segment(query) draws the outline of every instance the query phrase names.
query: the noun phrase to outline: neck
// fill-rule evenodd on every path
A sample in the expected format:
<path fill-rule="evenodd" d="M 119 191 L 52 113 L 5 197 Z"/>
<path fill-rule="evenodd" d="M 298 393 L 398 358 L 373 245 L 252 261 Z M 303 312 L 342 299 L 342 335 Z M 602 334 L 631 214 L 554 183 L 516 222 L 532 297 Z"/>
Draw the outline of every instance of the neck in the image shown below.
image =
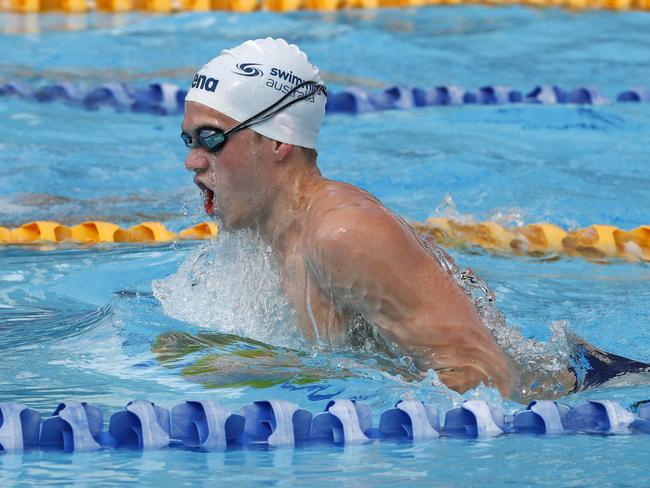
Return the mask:
<path fill-rule="evenodd" d="M 260 233 L 263 239 L 268 242 L 276 253 L 283 255 L 292 241 L 292 237 L 301 231 L 304 221 L 303 217 L 307 212 L 314 193 L 320 186 L 323 180 L 318 167 L 302 164 L 289 165 L 275 182 L 275 191 L 271 193 L 268 205 L 269 210 L 265 217 L 260 223 Z"/>

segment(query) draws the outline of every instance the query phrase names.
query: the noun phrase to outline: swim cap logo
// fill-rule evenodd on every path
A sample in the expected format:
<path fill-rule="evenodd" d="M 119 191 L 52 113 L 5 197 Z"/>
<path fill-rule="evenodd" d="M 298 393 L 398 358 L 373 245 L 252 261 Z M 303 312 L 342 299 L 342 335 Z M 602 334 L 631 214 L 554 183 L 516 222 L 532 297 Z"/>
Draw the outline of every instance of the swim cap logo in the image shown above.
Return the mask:
<path fill-rule="evenodd" d="M 209 78 L 204 75 L 199 75 L 198 72 L 195 76 L 191 85 L 192 88 L 196 88 L 204 90 L 211 92 L 215 92 L 215 90 L 219 82 L 220 81 L 214 78 Z"/>
<path fill-rule="evenodd" d="M 236 66 L 239 71 L 232 71 L 232 73 L 237 74 L 241 76 L 254 77 L 259 77 L 263 76 L 263 71 L 256 67 L 262 65 L 258 63 L 240 63 L 236 65 Z"/>
<path fill-rule="evenodd" d="M 272 68 L 270 74 L 270 75 L 279 79 L 284 80 L 292 84 L 299 84 L 306 80 L 304 80 L 293 73 L 293 71 L 286 71 L 279 68 Z"/>
<path fill-rule="evenodd" d="M 312 84 L 305 87 L 305 91 L 299 90 L 292 92 L 291 91 L 295 86 L 306 81 L 302 78 L 296 75 L 290 69 L 289 71 L 274 67 L 269 71 L 269 78 L 265 81 L 266 86 L 274 89 L 284 94 L 291 92 L 290 96 L 294 98 L 301 97 L 309 92 L 313 92 L 305 100 L 311 103 L 315 103 L 315 95 L 321 95 L 325 93 L 323 86 L 315 82 Z"/>

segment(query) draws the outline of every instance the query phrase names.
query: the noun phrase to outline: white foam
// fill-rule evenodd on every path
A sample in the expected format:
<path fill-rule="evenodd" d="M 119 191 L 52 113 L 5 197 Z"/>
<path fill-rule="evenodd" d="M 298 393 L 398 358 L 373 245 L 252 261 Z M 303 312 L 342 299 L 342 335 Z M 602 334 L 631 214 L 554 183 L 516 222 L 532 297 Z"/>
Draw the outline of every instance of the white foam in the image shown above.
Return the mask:
<path fill-rule="evenodd" d="M 166 314 L 180 320 L 217 331 L 254 339 L 269 344 L 286 347 L 297 347 L 305 344 L 299 331 L 295 314 L 282 290 L 278 265 L 269 246 L 250 231 L 228 232 L 221 231 L 217 239 L 204 244 L 190 254 L 175 274 L 152 283 L 154 295 L 161 303 Z"/>

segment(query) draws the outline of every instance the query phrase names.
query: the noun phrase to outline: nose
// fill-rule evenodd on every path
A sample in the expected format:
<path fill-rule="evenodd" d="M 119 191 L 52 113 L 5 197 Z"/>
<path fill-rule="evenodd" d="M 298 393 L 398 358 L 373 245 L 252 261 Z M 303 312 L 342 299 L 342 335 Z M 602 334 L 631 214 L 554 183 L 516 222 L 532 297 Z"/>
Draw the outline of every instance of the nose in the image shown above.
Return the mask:
<path fill-rule="evenodd" d="M 196 172 L 201 172 L 207 170 L 209 167 L 209 162 L 208 160 L 199 148 L 191 149 L 188 154 L 185 161 L 184 166 L 186 170 Z"/>

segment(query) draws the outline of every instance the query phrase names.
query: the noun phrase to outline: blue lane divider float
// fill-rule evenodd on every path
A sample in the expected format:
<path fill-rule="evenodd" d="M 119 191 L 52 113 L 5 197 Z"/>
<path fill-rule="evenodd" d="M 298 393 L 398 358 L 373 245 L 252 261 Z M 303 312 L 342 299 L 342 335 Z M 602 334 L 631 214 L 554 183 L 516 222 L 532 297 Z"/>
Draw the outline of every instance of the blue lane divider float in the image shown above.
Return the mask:
<path fill-rule="evenodd" d="M 622 407 L 618 402 L 609 400 L 592 400 L 577 406 L 568 413 L 566 417 L 568 428 L 574 431 L 578 431 L 600 433 L 621 433 L 628 432 L 630 427 L 635 419 L 634 415 Z"/>
<path fill-rule="evenodd" d="M 137 447 L 141 449 L 148 449 L 169 446 L 171 437 L 170 426 L 170 411 L 147 401 L 129 402 L 123 411 L 115 413 L 111 416 L 109 424 L 109 433 L 111 437 L 111 445 L 118 447 Z"/>
<path fill-rule="evenodd" d="M 481 400 L 469 400 L 446 412 L 442 428 L 437 409 L 416 400 L 404 400 L 381 413 L 378 427 L 373 427 L 373 416 L 369 406 L 355 400 L 338 399 L 328 402 L 323 412 L 314 414 L 285 400 L 265 400 L 246 405 L 237 413 L 231 412 L 213 400 L 189 401 L 173 407 L 171 411 L 147 401 L 131 401 L 123 410 L 113 413 L 105 431 L 102 409 L 87 403 L 73 401 L 60 404 L 51 416 L 42 420 L 39 412 L 17 403 L 0 403 L 0 452 L 4 453 L 31 448 L 54 449 L 69 451 L 91 451 L 106 448 L 158 449 L 168 447 L 223 451 L 232 446 L 261 445 L 289 447 L 309 444 L 340 444 L 363 443 L 379 440 L 409 440 L 415 442 L 430 440 L 440 437 L 487 438 L 505 434 L 617 434 L 650 433 L 650 401 L 639 402 L 637 416 L 613 400 L 592 400 L 571 408 L 560 403 L 542 400 L 531 402 L 525 410 L 507 416 L 502 409 Z"/>
<path fill-rule="evenodd" d="M 444 431 L 451 435 L 483 438 L 496 436 L 505 432 L 504 417 L 504 413 L 500 408 L 490 406 L 486 402 L 477 400 L 472 400 L 465 402 L 458 407 L 448 411 L 445 417 Z"/>
<path fill-rule="evenodd" d="M 513 423 L 513 431 L 541 434 L 560 434 L 566 432 L 564 425 L 567 416 L 571 409 L 567 406 L 556 402 L 544 400 L 530 402 L 526 410 L 519 412 L 514 416 Z"/>
<path fill-rule="evenodd" d="M 330 114 L 357 114 L 391 110 L 406 110 L 425 106 L 498 105 L 521 103 L 549 105 L 560 104 L 575 104 L 588 105 L 609 103 L 595 87 L 582 87 L 572 90 L 566 90 L 554 85 L 540 85 L 526 93 L 502 85 L 490 85 L 471 91 L 452 85 L 429 88 L 411 87 L 396 85 L 377 92 L 357 87 L 350 87 L 328 96 L 326 111 Z M 112 82 L 86 91 L 68 81 L 35 88 L 20 82 L 0 83 L 0 96 L 14 96 L 30 99 L 43 103 L 58 101 L 74 104 L 90 110 L 111 107 L 117 110 L 163 115 L 172 115 L 182 113 L 186 90 L 169 83 L 153 83 L 143 87 L 131 87 L 123 83 Z M 642 86 L 618 93 L 616 102 L 650 102 L 650 91 Z"/>
<path fill-rule="evenodd" d="M 271 400 L 267 401 L 259 401 L 242 408 L 241 413 L 245 419 L 244 432 L 246 443 L 267 443 L 272 446 L 291 446 L 298 442 L 309 439 L 312 422 L 312 413 L 284 400 Z"/>
<path fill-rule="evenodd" d="M 200 448 L 206 450 L 225 450 L 227 446 L 239 443 L 244 431 L 245 417 L 241 415 L 230 412 L 216 402 L 211 400 L 203 401 L 189 401 L 177 406 L 172 409 L 172 438 L 179 440 L 185 447 L 194 448 Z"/>
<path fill-rule="evenodd" d="M 17 403 L 0 403 L 0 452 L 7 451 L 21 450 L 26 447 L 32 447 L 38 445 L 41 419 L 41 414 L 35 410 L 28 408 L 24 405 Z"/>
<path fill-rule="evenodd" d="M 182 112 L 186 91 L 173 84 L 165 83 L 153 83 L 144 87 L 134 88 L 122 83 L 113 82 L 85 91 L 68 82 L 53 84 L 34 89 L 23 83 L 0 83 L 0 96 L 15 96 L 34 100 L 41 103 L 60 102 L 65 102 L 80 106 L 88 110 L 95 110 L 105 107 L 113 108 L 117 110 L 163 115 L 174 115 Z"/>
<path fill-rule="evenodd" d="M 439 416 L 436 409 L 419 401 L 413 400 L 404 400 L 397 403 L 395 408 L 384 411 L 381 415 L 379 425 L 379 430 L 382 436 L 387 438 L 391 437 L 404 438 L 415 441 L 425 440 L 438 438 L 440 429 Z"/>
<path fill-rule="evenodd" d="M 102 441 L 103 413 L 98 407 L 82 402 L 68 402 L 59 404 L 51 417 L 45 419 L 41 426 L 40 432 L 39 445 L 44 448 L 59 449 L 67 451 L 90 451 L 100 449 Z"/>
<path fill-rule="evenodd" d="M 372 414 L 370 408 L 365 404 L 353 400 L 341 399 L 329 401 L 326 406 L 325 411 L 315 415 L 312 422 L 311 431 L 311 438 L 315 440 L 332 442 L 337 443 L 357 443 L 369 441 L 368 434 L 372 426 Z"/>

